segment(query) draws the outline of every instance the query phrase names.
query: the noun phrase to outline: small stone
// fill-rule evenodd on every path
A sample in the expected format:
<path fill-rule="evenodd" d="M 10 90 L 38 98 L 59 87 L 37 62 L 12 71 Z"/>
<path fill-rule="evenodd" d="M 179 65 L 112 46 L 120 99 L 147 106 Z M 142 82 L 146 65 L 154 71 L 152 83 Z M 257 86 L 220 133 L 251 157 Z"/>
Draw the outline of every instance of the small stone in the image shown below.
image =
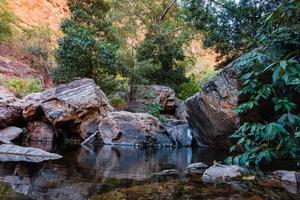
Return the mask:
<path fill-rule="evenodd" d="M 202 178 L 203 182 L 210 183 L 221 182 L 225 182 L 232 179 L 240 178 L 244 175 L 242 174 L 246 174 L 246 169 L 243 168 L 237 165 L 224 165 L 218 164 L 208 168 L 204 173 Z"/>
<path fill-rule="evenodd" d="M 204 169 L 208 168 L 208 165 L 204 164 L 206 163 L 199 162 L 197 163 L 193 163 L 188 166 L 187 169 L 193 169 L 191 170 L 196 169 Z"/>

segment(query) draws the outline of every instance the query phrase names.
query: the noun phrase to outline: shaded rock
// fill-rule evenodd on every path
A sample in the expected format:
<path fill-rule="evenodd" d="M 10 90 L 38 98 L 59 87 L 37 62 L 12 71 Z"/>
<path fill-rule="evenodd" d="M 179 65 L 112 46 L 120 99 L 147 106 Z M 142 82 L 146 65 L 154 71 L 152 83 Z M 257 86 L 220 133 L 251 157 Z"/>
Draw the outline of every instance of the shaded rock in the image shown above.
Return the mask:
<path fill-rule="evenodd" d="M 174 90 L 166 86 L 154 85 L 136 85 L 132 87 L 131 97 L 131 101 L 136 103 L 134 104 L 137 105 L 137 103 L 141 104 L 140 106 L 134 109 L 133 108 L 135 107 L 129 107 L 133 104 L 128 104 L 128 110 L 133 112 L 137 111 L 138 112 L 147 111 L 145 110 L 134 110 L 138 108 L 142 109 L 142 105 L 145 108 L 154 103 L 160 103 L 161 106 L 165 113 L 166 112 L 174 112 L 176 105 L 176 98 Z"/>
<path fill-rule="evenodd" d="M 23 119 L 22 114 L 22 108 L 17 106 L 11 105 L 0 105 L 0 128 L 4 128 L 8 126 L 20 123 Z"/>
<path fill-rule="evenodd" d="M 167 169 L 169 170 L 165 170 L 155 173 L 153 173 L 154 178 L 155 177 L 166 176 L 170 176 L 174 177 L 175 176 L 179 176 L 179 174 L 178 170 L 174 169 Z"/>
<path fill-rule="evenodd" d="M 161 124 L 156 118 L 149 114 L 145 113 L 140 113 L 118 112 L 111 112 L 106 119 L 101 122 L 99 126 L 99 131 L 104 143 L 107 144 L 130 145 L 135 145 L 158 146 L 171 146 L 172 142 L 169 137 L 165 134 L 160 132 L 160 128 Z"/>
<path fill-rule="evenodd" d="M 187 117 L 187 109 L 184 101 L 180 100 L 181 99 L 176 98 L 176 104 L 175 113 L 175 117 L 180 120 L 186 121 Z"/>
<path fill-rule="evenodd" d="M 231 146 L 231 141 L 228 137 L 239 125 L 240 118 L 232 110 L 238 105 L 238 93 L 239 87 L 238 78 L 241 70 L 236 69 L 233 63 L 226 67 L 211 80 L 206 82 L 202 88 L 202 91 L 191 97 L 186 102 L 188 116 L 187 119 L 193 132 L 193 134 L 199 146 L 220 147 L 226 149 Z"/>
<path fill-rule="evenodd" d="M 0 161 L 2 162 L 6 162 L 10 161 L 17 162 L 23 161 L 28 162 L 41 162 L 47 160 L 53 160 L 62 158 L 63 157 L 57 154 L 51 153 L 49 153 L 44 151 L 40 149 L 29 147 L 23 147 L 15 145 L 7 144 L 3 144 L 1 145 L 0 146 Z"/>
<path fill-rule="evenodd" d="M 109 110 L 111 110 L 111 106 L 109 105 L 108 100 L 103 92 L 96 85 L 92 79 L 84 79 L 80 80 L 74 81 L 68 84 L 59 86 L 55 88 L 45 91 L 42 95 L 42 108 L 46 116 L 49 121 L 55 128 L 66 129 L 72 132 L 84 137 L 85 133 L 83 133 L 79 126 L 85 121 L 89 120 L 97 116 L 100 118 L 104 118 Z"/>
<path fill-rule="evenodd" d="M 87 119 L 81 123 L 80 128 L 81 138 L 85 139 L 87 138 L 94 133 L 98 131 L 98 127 L 100 123 L 100 121 L 101 121 L 99 117 L 95 117 L 93 118 Z"/>
<path fill-rule="evenodd" d="M 24 97 L 21 101 L 21 102 L 23 106 L 23 111 L 22 113 L 24 120 L 28 121 L 32 121 L 39 120 L 39 121 L 44 117 L 44 113 L 42 107 L 42 93 L 34 93 Z"/>
<path fill-rule="evenodd" d="M 224 165 L 218 164 L 208 168 L 204 173 L 202 177 L 203 182 L 210 183 L 221 182 L 225 182 L 232 179 L 240 178 L 245 174 L 248 172 L 243 168 L 237 165 Z"/>
<path fill-rule="evenodd" d="M 183 121 L 175 120 L 170 120 L 164 125 L 167 132 L 171 137 L 174 142 L 179 146 L 191 146 L 193 137 L 192 136 L 191 130 L 187 122 Z"/>
<path fill-rule="evenodd" d="M 7 128 L 0 130 L 0 142 L 8 144 L 12 142 L 11 141 L 17 138 L 22 134 L 23 130 L 17 127 L 7 127 Z"/>
<path fill-rule="evenodd" d="M 33 141 L 34 141 L 53 142 L 55 134 L 55 131 L 52 126 L 42 122 L 37 121 L 33 122 L 29 122 L 27 125 L 27 128 L 30 140 Z"/>

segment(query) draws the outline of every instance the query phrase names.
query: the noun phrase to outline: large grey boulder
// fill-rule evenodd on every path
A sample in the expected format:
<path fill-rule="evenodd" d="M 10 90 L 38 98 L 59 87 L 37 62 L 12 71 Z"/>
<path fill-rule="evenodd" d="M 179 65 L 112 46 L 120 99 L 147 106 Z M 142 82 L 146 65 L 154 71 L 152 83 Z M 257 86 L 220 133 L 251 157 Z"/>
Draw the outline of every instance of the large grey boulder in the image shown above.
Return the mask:
<path fill-rule="evenodd" d="M 240 72 L 233 64 L 230 64 L 220 72 L 212 79 L 205 83 L 200 92 L 189 98 L 186 102 L 188 118 L 187 119 L 193 132 L 193 134 L 199 146 L 220 147 L 226 149 L 231 146 L 231 142 L 228 136 L 239 126 L 240 118 L 233 110 L 238 104 L 238 97 L 239 83 L 238 79 Z"/>
<path fill-rule="evenodd" d="M 48 120 L 55 128 L 70 131 L 77 134 L 83 138 L 86 138 L 89 133 L 85 133 L 83 128 L 80 126 L 87 121 L 94 121 L 90 119 L 98 118 L 103 119 L 112 108 L 111 107 L 108 100 L 105 95 L 95 83 L 92 79 L 83 79 L 81 80 L 77 80 L 65 85 L 61 85 L 55 88 L 44 91 L 41 96 L 42 102 L 41 106 L 45 115 Z"/>
<path fill-rule="evenodd" d="M 167 133 L 160 131 L 161 125 L 158 119 L 149 114 L 145 113 L 132 113 L 122 111 L 124 112 L 112 112 L 108 114 L 107 118 L 101 121 L 99 127 L 99 131 L 102 139 L 105 144 L 122 145 L 128 145 L 133 146 L 133 145 L 156 146 L 173 146 L 171 139 L 165 134 Z"/>
<path fill-rule="evenodd" d="M 0 130 L 0 142 L 8 144 L 12 141 L 17 138 L 22 134 L 23 130 L 21 128 L 15 127 L 10 126 Z"/>

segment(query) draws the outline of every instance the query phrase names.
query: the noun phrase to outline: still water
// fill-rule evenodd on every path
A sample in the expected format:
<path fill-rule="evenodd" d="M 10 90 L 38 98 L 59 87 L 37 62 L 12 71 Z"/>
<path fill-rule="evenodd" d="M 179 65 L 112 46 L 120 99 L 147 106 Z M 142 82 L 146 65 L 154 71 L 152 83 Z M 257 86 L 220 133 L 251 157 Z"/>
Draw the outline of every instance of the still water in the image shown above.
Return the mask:
<path fill-rule="evenodd" d="M 97 194 L 96 199 L 106 199 L 110 200 L 117 199 L 247 199 L 261 193 L 262 196 L 268 194 L 267 198 L 255 198 L 259 199 L 297 199 L 297 195 L 289 193 L 282 189 L 272 189 L 260 187 L 244 185 L 240 191 L 241 185 L 237 184 L 239 188 L 226 185 L 205 185 L 199 181 L 200 176 L 192 179 L 192 182 L 186 177 L 185 172 L 187 166 L 192 163 L 199 162 L 203 162 L 211 165 L 214 161 L 223 160 L 225 155 L 221 152 L 196 148 L 144 148 L 113 146 L 86 147 L 70 146 L 64 146 L 51 151 L 63 155 L 62 159 L 40 163 L 12 162 L 0 163 L 0 199 L 8 200 L 12 199 L 17 200 L 31 199 L 36 200 L 81 200 L 90 198 Z M 179 171 L 179 175 L 171 178 L 155 178 L 155 173 L 174 168 Z M 48 151 L 52 148 L 39 143 L 38 147 L 41 147 Z M 236 198 L 230 197 L 234 194 L 237 194 Z M 174 196 L 171 195 L 175 192 Z"/>

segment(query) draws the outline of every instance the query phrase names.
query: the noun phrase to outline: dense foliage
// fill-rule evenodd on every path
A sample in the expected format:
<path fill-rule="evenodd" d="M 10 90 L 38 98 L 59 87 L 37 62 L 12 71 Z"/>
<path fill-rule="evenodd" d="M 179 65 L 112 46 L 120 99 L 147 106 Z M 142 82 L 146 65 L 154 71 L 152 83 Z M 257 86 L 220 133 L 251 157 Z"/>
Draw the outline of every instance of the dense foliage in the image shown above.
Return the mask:
<path fill-rule="evenodd" d="M 227 162 L 244 165 L 259 164 L 263 161 L 269 161 L 275 158 L 292 158 L 298 161 L 300 160 L 300 65 L 300 12 L 300 2 L 296 0 L 289 0 L 280 5 L 274 12 L 266 18 L 263 25 L 258 31 L 256 38 L 256 43 L 257 49 L 241 57 L 236 65 L 242 69 L 242 77 L 243 87 L 240 93 L 242 101 L 236 110 L 238 113 L 247 115 L 245 122 L 231 137 L 237 140 L 237 144 L 231 148 L 231 152 L 235 150 L 237 146 L 243 146 L 244 152 L 234 157 L 227 158 Z"/>
<path fill-rule="evenodd" d="M 59 40 L 59 47 L 57 51 L 57 60 L 59 67 L 54 72 L 55 81 L 62 82 L 69 81 L 73 79 L 85 77 L 94 78 L 95 80 L 105 92 L 110 92 L 109 90 L 116 86 L 114 77 L 116 77 L 118 73 L 116 62 L 116 52 L 118 48 L 118 44 L 113 33 L 113 28 L 110 22 L 105 18 L 110 8 L 108 3 L 102 0 L 87 0 L 81 1 L 73 0 L 69 0 L 68 4 L 72 14 L 71 18 L 64 21 L 61 28 L 65 36 Z M 106 81 L 108 76 L 111 81 Z"/>
<path fill-rule="evenodd" d="M 10 10 L 8 6 L 8 1 L 6 0 L 0 0 L 0 43 L 4 41 L 5 39 L 9 38 L 12 34 L 12 25 L 16 20 L 16 18 Z"/>
<path fill-rule="evenodd" d="M 224 60 L 220 65 L 220 67 L 234 59 L 242 53 L 252 48 L 253 46 L 254 39 L 258 29 L 262 24 L 264 17 L 280 4 L 281 0 L 242 0 L 238 1 L 232 0 L 184 0 L 185 4 L 189 11 L 189 15 L 187 19 L 190 23 L 198 29 L 201 30 L 204 36 L 204 46 L 213 48 L 220 54 L 219 59 Z"/>

